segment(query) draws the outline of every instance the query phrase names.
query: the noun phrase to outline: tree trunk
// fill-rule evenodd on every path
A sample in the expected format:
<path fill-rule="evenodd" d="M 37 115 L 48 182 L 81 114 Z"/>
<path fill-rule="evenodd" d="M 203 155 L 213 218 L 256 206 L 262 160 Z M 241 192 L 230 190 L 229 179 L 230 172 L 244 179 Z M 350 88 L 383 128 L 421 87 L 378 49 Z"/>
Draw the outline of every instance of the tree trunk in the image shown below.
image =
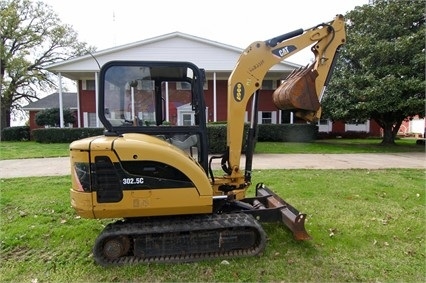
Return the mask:
<path fill-rule="evenodd" d="M 402 123 L 402 121 L 400 121 L 396 123 L 396 124 L 384 122 L 380 124 L 382 126 L 383 132 L 383 138 L 381 144 L 382 145 L 396 145 L 395 140 L 397 134 L 400 127 Z"/>
<path fill-rule="evenodd" d="M 1 133 L 4 128 L 9 127 L 10 127 L 10 119 L 11 113 L 9 108 L 5 107 L 6 106 L 2 103 L 1 107 L 0 120 L 0 141 L 1 139 Z"/>
<path fill-rule="evenodd" d="M 10 110 L 6 108 L 2 108 L 1 111 L 1 129 L 8 127 L 10 127 L 10 121 L 11 115 Z"/>

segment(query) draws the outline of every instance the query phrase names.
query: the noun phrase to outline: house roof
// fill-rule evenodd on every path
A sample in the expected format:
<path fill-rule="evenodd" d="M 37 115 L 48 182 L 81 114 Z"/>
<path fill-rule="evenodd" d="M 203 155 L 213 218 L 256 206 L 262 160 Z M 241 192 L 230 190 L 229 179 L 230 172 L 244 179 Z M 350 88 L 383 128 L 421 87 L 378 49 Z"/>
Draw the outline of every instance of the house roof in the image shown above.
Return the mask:
<path fill-rule="evenodd" d="M 59 108 L 59 93 L 55 92 L 39 100 L 32 102 L 22 108 L 25 110 L 28 111 L 34 111 L 43 110 L 49 108 Z M 70 109 L 77 109 L 77 93 L 75 92 L 63 92 L 62 95 L 63 108 Z"/>
<path fill-rule="evenodd" d="M 235 65 L 243 50 L 243 49 L 207 39 L 179 32 L 171 33 L 99 51 L 94 53 L 50 65 L 45 68 L 54 73 L 60 73 L 67 78 L 74 79 L 93 78 L 95 72 L 99 71 L 100 67 L 108 61 L 117 60 L 130 60 L 189 61 L 206 70 L 206 73 L 213 72 L 223 73 L 224 77 L 228 77 Z M 292 70 L 300 67 L 300 65 L 290 62 L 284 61 L 271 68 L 270 72 L 275 73 L 291 72 Z"/>

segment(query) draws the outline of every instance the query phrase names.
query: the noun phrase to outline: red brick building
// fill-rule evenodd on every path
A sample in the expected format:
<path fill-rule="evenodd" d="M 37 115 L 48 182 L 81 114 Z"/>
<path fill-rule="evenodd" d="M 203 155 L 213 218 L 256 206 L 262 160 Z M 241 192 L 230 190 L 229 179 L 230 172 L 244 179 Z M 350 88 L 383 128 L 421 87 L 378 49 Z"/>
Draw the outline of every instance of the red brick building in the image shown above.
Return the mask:
<path fill-rule="evenodd" d="M 100 66 L 112 60 L 184 61 L 189 61 L 201 68 L 205 69 L 207 80 L 204 87 L 206 106 L 207 120 L 211 122 L 218 121 L 226 121 L 227 105 L 226 106 L 227 81 L 243 49 L 227 45 L 214 41 L 178 32 L 176 32 L 100 51 L 93 54 L 80 57 L 48 66 L 47 70 L 59 75 L 61 84 L 65 84 L 68 79 L 77 83 L 76 99 L 77 127 L 102 127 L 97 115 L 97 79 Z M 302 122 L 295 120 L 289 112 L 278 110 L 274 105 L 272 99 L 272 93 L 279 86 L 279 82 L 293 70 L 302 66 L 290 62 L 285 61 L 274 66 L 265 76 L 260 93 L 258 118 L 260 123 L 287 123 Z M 354 125 L 337 122 L 319 121 L 320 131 L 330 132 L 359 131 L 368 132 L 372 135 L 380 135 L 380 129 L 375 123 L 368 121 L 361 125 Z M 191 110 L 181 105 L 177 106 L 169 105 L 169 121 L 183 121 L 184 117 L 191 117 Z M 169 93 L 172 98 L 174 91 L 179 91 L 179 86 L 170 86 Z M 246 120 L 251 116 L 250 108 L 246 112 Z"/>
<path fill-rule="evenodd" d="M 36 124 L 36 114 L 41 111 L 52 108 L 59 108 L 60 103 L 59 98 L 59 94 L 60 93 L 56 92 L 34 102 L 32 102 L 22 108 L 29 113 L 29 123 L 30 129 L 42 128 L 43 127 Z M 72 112 L 77 116 L 77 93 L 73 92 L 62 92 L 62 105 L 63 109 L 68 109 Z M 73 125 L 65 125 L 68 127 L 70 126 L 75 127 L 79 126 L 76 121 Z"/>

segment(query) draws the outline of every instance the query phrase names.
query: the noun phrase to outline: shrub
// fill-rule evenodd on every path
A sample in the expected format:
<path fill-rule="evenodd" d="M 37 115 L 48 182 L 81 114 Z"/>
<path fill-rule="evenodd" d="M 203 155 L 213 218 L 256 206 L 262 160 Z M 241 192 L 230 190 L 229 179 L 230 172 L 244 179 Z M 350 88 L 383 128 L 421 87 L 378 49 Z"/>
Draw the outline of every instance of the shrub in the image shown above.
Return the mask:
<path fill-rule="evenodd" d="M 227 127 L 226 123 L 221 122 L 218 122 L 214 123 L 209 123 L 207 126 L 207 132 L 209 148 L 209 153 L 222 153 L 226 150 L 227 138 Z M 244 152 L 247 133 L 249 128 L 250 127 L 247 123 L 244 127 L 243 139 L 242 146 L 242 152 Z"/>
<path fill-rule="evenodd" d="M 313 124 L 259 124 L 258 127 L 258 141 L 266 141 L 299 142 L 311 142 L 315 140 L 317 136 L 318 132 L 318 126 Z"/>
<path fill-rule="evenodd" d="M 32 136 L 35 141 L 42 143 L 70 143 L 77 140 L 88 137 L 100 135 L 104 133 L 104 128 L 41 128 L 32 130 Z"/>
<path fill-rule="evenodd" d="M 60 112 L 59 108 L 49 108 L 51 109 L 46 109 L 41 111 L 36 114 L 35 119 L 37 125 L 40 126 L 53 126 L 51 127 L 59 126 L 60 122 Z M 72 111 L 68 109 L 64 109 L 63 114 L 64 124 L 72 124 L 74 123 L 76 119 Z"/>
<path fill-rule="evenodd" d="M 209 153 L 221 153 L 225 151 L 226 147 L 226 140 L 227 132 L 226 125 L 220 124 L 209 124 L 207 127 L 207 132 L 209 149 Z"/>
<path fill-rule="evenodd" d="M 26 141 L 30 139 L 30 127 L 28 126 L 19 126 L 15 127 L 8 127 L 3 129 L 1 135 L 1 140 L 4 141 Z"/>
<path fill-rule="evenodd" d="M 279 124 L 261 124 L 259 125 L 258 126 L 258 131 L 257 138 L 258 136 L 258 141 L 262 142 L 267 141 L 283 141 L 284 139 L 284 132 L 283 125 Z"/>

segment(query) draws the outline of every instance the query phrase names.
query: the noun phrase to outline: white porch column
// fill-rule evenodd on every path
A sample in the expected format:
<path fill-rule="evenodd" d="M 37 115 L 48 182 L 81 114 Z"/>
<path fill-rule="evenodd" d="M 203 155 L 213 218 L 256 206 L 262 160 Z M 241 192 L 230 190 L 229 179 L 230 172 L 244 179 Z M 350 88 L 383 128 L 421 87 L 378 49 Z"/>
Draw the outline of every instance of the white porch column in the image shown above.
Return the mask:
<path fill-rule="evenodd" d="M 100 122 L 98 114 L 99 110 L 98 102 L 99 98 L 99 89 L 98 82 L 99 84 L 98 72 L 95 72 L 95 94 L 96 112 L 96 127 L 100 127 Z"/>
<path fill-rule="evenodd" d="M 213 122 L 216 122 L 217 120 L 217 104 L 216 99 L 217 101 L 216 84 L 216 72 L 214 72 L 213 75 Z"/>
<path fill-rule="evenodd" d="M 80 97 L 79 84 L 79 80 L 76 81 L 77 89 L 77 118 L 78 128 L 81 128 L 81 116 L 80 101 Z"/>
<path fill-rule="evenodd" d="M 166 97 L 165 102 L 166 106 L 164 107 L 166 107 L 165 112 L 166 110 L 166 121 L 169 122 L 170 122 L 169 113 L 169 89 L 168 82 L 165 83 Z"/>
<path fill-rule="evenodd" d="M 62 88 L 62 77 L 60 72 L 58 73 L 59 83 L 59 88 L 58 92 L 59 96 L 59 108 L 60 124 L 60 128 L 63 128 L 64 126 L 64 120 L 63 105 Z"/>

